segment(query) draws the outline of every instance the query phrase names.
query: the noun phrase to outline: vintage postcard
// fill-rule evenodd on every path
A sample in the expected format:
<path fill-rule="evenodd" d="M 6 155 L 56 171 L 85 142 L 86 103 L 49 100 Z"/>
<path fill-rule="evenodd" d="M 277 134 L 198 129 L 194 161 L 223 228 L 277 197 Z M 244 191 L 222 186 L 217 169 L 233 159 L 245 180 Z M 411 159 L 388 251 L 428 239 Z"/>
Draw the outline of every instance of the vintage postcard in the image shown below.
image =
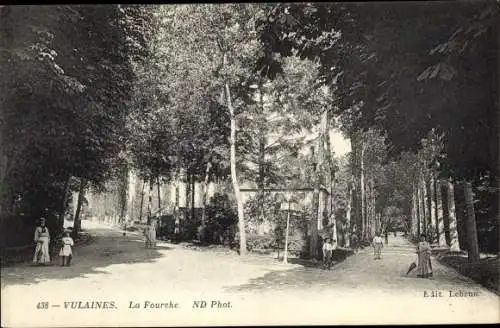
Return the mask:
<path fill-rule="evenodd" d="M 176 4 L 0 6 L 0 192 L 1 326 L 6 327 L 193 326 L 273 325 L 358 325 L 499 323 L 499 145 L 500 5 L 498 0 L 472 1 Z"/>

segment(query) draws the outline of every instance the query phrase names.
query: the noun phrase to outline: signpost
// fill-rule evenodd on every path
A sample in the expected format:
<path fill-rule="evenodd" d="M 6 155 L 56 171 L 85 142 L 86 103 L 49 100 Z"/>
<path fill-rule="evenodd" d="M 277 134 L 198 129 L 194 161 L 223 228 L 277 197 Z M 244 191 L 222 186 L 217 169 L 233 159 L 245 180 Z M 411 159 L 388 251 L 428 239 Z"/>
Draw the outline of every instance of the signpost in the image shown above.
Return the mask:
<path fill-rule="evenodd" d="M 287 203 L 287 207 L 284 209 L 283 208 L 285 204 L 282 204 L 281 208 L 287 212 L 287 217 L 285 235 L 285 246 L 283 263 L 286 264 L 288 263 L 288 248 L 289 228 L 290 224 L 291 206 L 291 202 L 292 202 L 291 198 L 291 194 L 287 192 L 285 195 L 285 199 Z"/>

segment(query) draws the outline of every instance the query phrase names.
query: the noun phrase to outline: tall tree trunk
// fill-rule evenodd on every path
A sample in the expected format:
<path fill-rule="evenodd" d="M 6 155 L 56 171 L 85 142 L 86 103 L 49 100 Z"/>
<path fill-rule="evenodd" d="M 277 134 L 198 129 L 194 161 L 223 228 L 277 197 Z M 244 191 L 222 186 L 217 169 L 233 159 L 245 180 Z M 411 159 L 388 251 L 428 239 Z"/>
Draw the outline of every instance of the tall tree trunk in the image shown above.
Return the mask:
<path fill-rule="evenodd" d="M 360 165 L 360 182 L 361 190 L 360 188 L 361 198 L 361 216 L 362 228 L 361 226 L 362 232 L 362 240 L 365 241 L 366 239 L 366 205 L 365 184 L 364 163 L 364 156 L 365 146 L 363 141 L 361 139 L 361 144 Z"/>
<path fill-rule="evenodd" d="M 432 243 L 436 242 L 438 238 L 437 235 L 437 227 L 436 210 L 437 212 L 436 203 L 436 198 L 435 183 L 434 174 L 435 173 L 431 172 L 429 184 L 429 213 L 431 232 L 432 236 L 431 237 L 431 243 Z"/>
<path fill-rule="evenodd" d="M 418 231 L 417 227 L 418 223 L 417 204 L 417 200 L 415 184 L 413 182 L 412 189 L 412 197 L 411 218 L 411 223 L 412 221 L 411 228 L 411 236 L 414 238 L 418 237 Z"/>
<path fill-rule="evenodd" d="M 202 225 L 204 225 L 206 221 L 206 210 L 207 196 L 209 180 L 210 175 L 211 163 L 207 161 L 207 166 L 206 168 L 204 182 L 203 188 L 202 203 L 203 201 L 202 208 L 202 215 L 201 222 L 202 220 Z"/>
<path fill-rule="evenodd" d="M 370 237 L 374 237 L 377 231 L 376 226 L 376 204 L 375 187 L 375 183 L 372 177 L 371 182 L 371 214 L 372 236 Z"/>
<path fill-rule="evenodd" d="M 323 142 L 326 147 L 325 151 L 325 155 L 327 160 L 328 168 L 328 172 L 330 173 L 329 182 L 330 204 L 330 208 L 329 210 L 331 215 L 333 213 L 335 218 L 335 201 L 334 197 L 335 179 L 336 174 L 334 165 L 333 160 L 334 155 L 331 148 L 330 123 L 330 110 L 326 109 L 323 114 L 321 125 L 321 131 L 323 138 Z"/>
<path fill-rule="evenodd" d="M 78 193 L 78 198 L 76 212 L 74 217 L 73 228 L 73 234 L 74 238 L 76 238 L 81 230 L 81 220 L 80 216 L 81 210 L 83 203 L 85 189 L 86 185 L 86 181 L 85 179 L 81 179 L 80 185 Z"/>
<path fill-rule="evenodd" d="M 191 187 L 190 182 L 190 173 L 189 168 L 186 172 L 184 183 L 185 185 L 185 209 L 184 213 L 186 221 L 189 221 L 190 211 L 189 212 L 190 206 L 190 191 Z"/>
<path fill-rule="evenodd" d="M 353 190 L 353 200 L 355 219 L 354 217 L 355 231 L 359 242 L 363 241 L 362 240 L 362 231 L 363 223 L 362 208 L 361 187 L 360 152 L 361 147 L 359 133 L 351 133 L 352 146 L 352 167 L 354 179 Z"/>
<path fill-rule="evenodd" d="M 142 183 L 141 199 L 140 203 L 139 216 L 139 222 L 142 223 L 143 205 L 145 193 L 144 191 L 145 187 L 145 180 L 143 180 Z"/>
<path fill-rule="evenodd" d="M 8 162 L 8 158 L 5 152 L 5 148 L 3 136 L 3 131 L 5 131 L 4 126 L 5 122 L 4 121 L 4 109 L 0 107 L 0 220 L 3 219 L 4 213 L 6 206 L 6 181 Z M 5 95 L 2 91 L 2 96 L 0 96 L 0 106 L 4 106 L 3 105 Z"/>
<path fill-rule="evenodd" d="M 129 177 L 129 170 L 127 166 L 124 166 L 120 179 L 119 190 L 119 196 L 118 194 L 119 200 L 120 212 L 118 220 L 119 223 L 125 221 L 125 219 L 127 211 L 128 197 Z"/>
<path fill-rule="evenodd" d="M 65 217 L 66 205 L 68 199 L 69 189 L 69 185 L 71 178 L 71 176 L 67 176 L 69 177 L 65 180 L 63 189 L 63 193 L 59 210 L 58 221 L 58 229 L 63 229 L 64 227 L 64 221 Z"/>
<path fill-rule="evenodd" d="M 2 151 L 3 147 L 0 140 L 0 218 L 1 218 L 8 207 L 7 205 L 8 201 L 7 200 L 8 198 L 6 194 L 7 194 L 7 187 L 5 182 L 6 182 L 7 173 L 8 159 L 7 155 L 4 155 Z M 0 131 L 0 139 L 2 134 Z M 1 108 L 0 111 L 1 113 Z"/>
<path fill-rule="evenodd" d="M 262 129 L 259 134 L 259 145 L 258 168 L 258 179 L 257 183 L 258 187 L 258 194 L 259 210 L 262 220 L 265 216 L 264 209 L 264 195 L 266 167 L 265 158 L 266 134 L 264 130 L 264 107 L 263 94 L 262 81 L 259 81 L 259 103 L 261 124 L 260 128 Z"/>
<path fill-rule="evenodd" d="M 154 187 L 154 179 L 151 177 L 150 176 L 149 183 L 148 204 L 147 213 L 147 223 L 148 225 L 151 223 L 152 209 L 152 202 Z"/>
<path fill-rule="evenodd" d="M 465 182 L 464 185 L 465 203 L 467 211 L 466 224 L 466 234 L 468 246 L 468 257 L 470 261 L 478 261 L 480 258 L 478 242 L 477 230 L 475 212 L 474 208 L 473 197 L 472 184 L 469 182 Z"/>
<path fill-rule="evenodd" d="M 455 204 L 454 186 L 452 182 L 447 182 L 447 198 L 448 212 L 448 216 L 450 235 L 450 250 L 454 252 L 460 251 L 460 246 L 458 233 L 457 220 Z"/>
<path fill-rule="evenodd" d="M 131 168 L 129 168 L 128 173 L 127 197 L 127 209 L 125 218 L 126 222 L 127 225 L 131 220 L 133 223 L 134 219 L 134 209 L 136 202 L 136 193 L 137 181 L 134 172 Z"/>
<path fill-rule="evenodd" d="M 180 213 L 180 190 L 179 186 L 180 180 L 180 170 L 178 170 L 176 174 L 175 185 L 175 201 L 174 214 L 176 219 L 179 217 Z"/>
<path fill-rule="evenodd" d="M 348 190 L 348 196 L 346 210 L 346 221 L 344 233 L 345 247 L 350 247 L 351 231 L 351 218 L 352 198 L 353 192 L 351 183 L 349 183 Z"/>
<path fill-rule="evenodd" d="M 235 112 L 232 104 L 229 83 L 226 79 L 224 87 L 226 101 L 230 114 L 230 157 L 231 177 L 237 205 L 239 234 L 240 240 L 240 255 L 244 255 L 247 253 L 245 225 L 243 202 L 241 196 L 239 182 L 237 177 L 236 164 L 236 128 L 237 128 Z M 226 67 L 227 58 L 227 54 L 223 53 L 223 67 Z"/>
<path fill-rule="evenodd" d="M 158 216 L 162 216 L 162 212 L 161 195 L 161 185 L 159 176 L 157 176 L 157 191 L 158 209 Z"/>
<path fill-rule="evenodd" d="M 422 203 L 423 209 L 423 230 L 425 235 L 429 238 L 428 232 L 429 219 L 429 215 L 428 196 L 427 185 L 425 173 L 422 176 L 422 189 L 423 193 L 422 198 L 423 205 Z"/>
<path fill-rule="evenodd" d="M 191 174 L 191 218 L 193 223 L 197 222 L 195 212 L 195 183 L 196 177 L 193 172 L 193 174 Z"/>
<path fill-rule="evenodd" d="M 319 165 L 314 148 L 312 146 L 312 156 L 314 165 L 313 169 L 314 179 L 314 184 L 312 204 L 312 215 L 310 223 L 310 246 L 309 253 L 311 258 L 316 259 L 318 258 L 318 231 L 319 211 L 319 175 Z"/>
<path fill-rule="evenodd" d="M 443 203 L 442 198 L 442 185 L 440 179 L 435 179 L 435 186 L 436 208 L 436 214 L 437 224 L 436 222 L 437 229 L 436 227 L 437 232 L 438 246 L 442 247 L 446 246 L 445 226 L 444 223 Z"/>
<path fill-rule="evenodd" d="M 422 196 L 420 185 L 420 178 L 417 179 L 416 188 L 416 202 L 417 228 L 417 239 L 419 239 L 423 231 L 422 228 L 422 217 L 421 194 Z"/>

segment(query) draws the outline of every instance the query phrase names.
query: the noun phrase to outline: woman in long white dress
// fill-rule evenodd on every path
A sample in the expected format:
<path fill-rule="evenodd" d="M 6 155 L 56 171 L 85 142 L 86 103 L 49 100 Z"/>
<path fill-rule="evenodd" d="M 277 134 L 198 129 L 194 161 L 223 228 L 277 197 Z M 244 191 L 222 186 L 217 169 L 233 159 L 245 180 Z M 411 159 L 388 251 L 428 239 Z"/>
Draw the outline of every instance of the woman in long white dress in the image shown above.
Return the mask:
<path fill-rule="evenodd" d="M 50 240 L 50 234 L 48 229 L 45 225 L 45 218 L 42 217 L 40 220 L 40 225 L 36 227 L 34 235 L 34 239 L 36 246 L 33 261 L 34 264 L 46 264 L 50 262 L 49 246 Z"/>

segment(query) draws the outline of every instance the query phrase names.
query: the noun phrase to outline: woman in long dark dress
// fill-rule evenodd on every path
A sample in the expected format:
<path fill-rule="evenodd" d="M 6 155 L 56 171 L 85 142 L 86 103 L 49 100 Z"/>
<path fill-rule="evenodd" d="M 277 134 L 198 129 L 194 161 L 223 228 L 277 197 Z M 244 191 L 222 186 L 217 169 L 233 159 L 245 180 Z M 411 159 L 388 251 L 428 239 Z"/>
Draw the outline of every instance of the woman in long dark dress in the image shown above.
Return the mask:
<path fill-rule="evenodd" d="M 424 234 L 422 234 L 420 238 L 420 242 L 418 243 L 416 251 L 418 256 L 417 271 L 417 277 L 423 278 L 427 278 L 432 276 L 432 270 L 430 264 L 431 248 L 429 243 L 428 243 Z"/>

